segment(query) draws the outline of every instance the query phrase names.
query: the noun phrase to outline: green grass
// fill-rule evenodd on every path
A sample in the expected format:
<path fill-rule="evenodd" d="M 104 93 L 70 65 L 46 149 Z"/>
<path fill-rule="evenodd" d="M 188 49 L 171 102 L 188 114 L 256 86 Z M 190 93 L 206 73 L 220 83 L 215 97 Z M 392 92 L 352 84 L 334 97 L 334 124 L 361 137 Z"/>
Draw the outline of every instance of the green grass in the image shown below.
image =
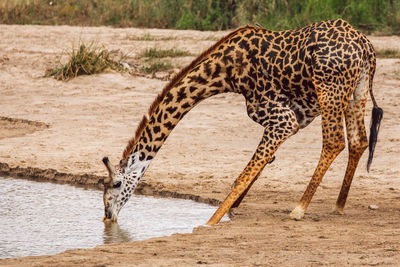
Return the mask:
<path fill-rule="evenodd" d="M 119 71 L 126 71 L 122 64 L 123 56 L 118 59 L 114 59 L 117 57 L 114 54 L 103 47 L 98 46 L 93 42 L 88 45 L 81 43 L 78 49 L 73 48 L 71 53 L 69 55 L 69 61 L 65 64 L 60 63 L 55 67 L 46 71 L 45 77 L 49 77 L 53 76 L 55 79 L 65 81 L 69 80 L 80 75 L 87 75 L 99 73 L 103 72 L 109 69 Z"/>
<path fill-rule="evenodd" d="M 142 72 L 150 74 L 150 73 L 154 73 L 162 71 L 168 71 L 173 68 L 172 63 L 159 60 L 154 60 L 156 61 L 150 61 L 146 64 L 141 67 L 140 70 Z"/>
<path fill-rule="evenodd" d="M 129 40 L 140 41 L 165 41 L 174 40 L 178 38 L 172 36 L 170 37 L 163 37 L 165 36 L 160 37 L 154 36 L 149 33 L 145 33 L 144 35 L 140 36 L 129 36 L 125 37 Z"/>
<path fill-rule="evenodd" d="M 152 58 L 156 58 L 175 57 L 180 57 L 191 56 L 193 55 L 189 52 L 185 50 L 175 49 L 164 49 L 152 48 L 148 48 L 142 53 L 144 57 Z"/>
<path fill-rule="evenodd" d="M 376 50 L 376 56 L 379 58 L 400 58 L 400 52 L 399 50 L 391 49 L 385 49 L 381 50 Z"/>
<path fill-rule="evenodd" d="M 164 58 L 173 58 L 177 57 L 194 56 L 189 52 L 184 50 L 174 49 L 164 49 L 152 48 L 148 48 L 142 52 L 139 57 L 144 57 L 145 60 L 140 69 L 141 72 L 148 73 L 154 73 L 162 71 L 170 71 L 173 67 L 170 61 L 162 60 Z"/>
<path fill-rule="evenodd" d="M 379 32 L 387 34 L 400 34 L 400 0 L 287 0 L 283 1 L 273 0 L 200 0 L 196 1 L 176 0 L 97 0 L 93 1 L 83 0 L 46 1 L 40 0 L 0 0 L 0 24 L 32 24 L 59 25 L 63 24 L 89 26 L 110 25 L 118 27 L 174 28 L 182 29 L 219 30 L 235 28 L 242 25 L 258 22 L 264 27 L 273 30 L 295 29 L 313 22 L 329 19 L 343 18 L 364 32 Z M 149 35 L 143 39 L 148 40 L 154 38 Z"/>
<path fill-rule="evenodd" d="M 139 38 L 138 40 L 147 41 L 154 41 L 157 39 L 153 36 L 152 36 L 148 33 L 146 33 L 146 34 Z"/>

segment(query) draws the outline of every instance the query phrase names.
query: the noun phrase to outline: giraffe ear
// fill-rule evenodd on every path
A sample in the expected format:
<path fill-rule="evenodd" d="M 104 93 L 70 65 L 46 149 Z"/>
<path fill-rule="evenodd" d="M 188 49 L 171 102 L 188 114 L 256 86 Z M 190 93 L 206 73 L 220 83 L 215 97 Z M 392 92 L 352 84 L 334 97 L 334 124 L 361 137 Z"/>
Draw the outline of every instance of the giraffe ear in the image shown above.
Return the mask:
<path fill-rule="evenodd" d="M 109 160 L 108 157 L 104 157 L 102 160 L 108 171 L 109 176 L 104 179 L 104 184 L 108 184 L 112 183 L 114 172 Z"/>

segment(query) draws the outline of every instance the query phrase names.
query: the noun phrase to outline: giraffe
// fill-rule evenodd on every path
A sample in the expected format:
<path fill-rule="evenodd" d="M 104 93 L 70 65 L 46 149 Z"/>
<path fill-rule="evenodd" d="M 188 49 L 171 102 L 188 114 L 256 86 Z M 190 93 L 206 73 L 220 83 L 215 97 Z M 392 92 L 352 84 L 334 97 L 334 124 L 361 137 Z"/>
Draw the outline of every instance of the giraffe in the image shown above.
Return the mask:
<path fill-rule="evenodd" d="M 316 117 L 321 115 L 322 135 L 322 151 L 315 171 L 302 197 L 289 216 L 297 221 L 301 219 L 325 173 L 335 158 L 345 148 L 344 119 L 346 127 L 349 154 L 348 163 L 343 182 L 336 204 L 335 213 L 342 214 L 353 177 L 359 160 L 365 149 L 369 145 L 368 172 L 371 164 L 383 111 L 377 105 L 372 92 L 372 85 L 376 64 L 374 48 L 366 36 L 341 19 L 317 22 L 298 30 L 274 31 L 248 25 L 235 30 L 217 42 L 174 77 L 156 98 L 139 124 L 134 137 L 129 141 L 118 164 L 113 166 L 106 156 L 103 160 L 109 174 L 104 180 L 104 189 L 105 221 L 116 221 L 120 210 L 132 194 L 151 161 L 179 121 L 199 102 L 216 94 L 232 92 L 242 94 L 245 99 L 248 116 L 264 128 L 264 132 L 256 151 L 243 171 L 233 183 L 231 191 L 207 223 L 209 225 L 217 224 L 225 213 L 233 207 L 238 207 L 248 191 L 257 179 L 267 163 L 274 159 L 274 153 L 285 140 L 309 124 Z M 364 115 L 368 92 L 373 102 L 372 119 L 369 144 L 367 138 L 364 122 Z"/>

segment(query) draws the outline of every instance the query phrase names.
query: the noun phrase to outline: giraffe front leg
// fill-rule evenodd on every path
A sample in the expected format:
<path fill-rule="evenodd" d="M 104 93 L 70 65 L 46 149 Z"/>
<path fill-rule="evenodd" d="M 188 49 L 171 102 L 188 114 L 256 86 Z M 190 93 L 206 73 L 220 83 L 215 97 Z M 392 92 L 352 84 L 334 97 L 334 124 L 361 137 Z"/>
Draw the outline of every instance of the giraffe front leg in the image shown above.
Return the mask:
<path fill-rule="evenodd" d="M 249 190 L 256 180 L 258 179 L 259 175 L 256 175 L 258 176 L 254 179 L 253 180 L 247 188 L 235 202 L 232 206 L 232 208 L 234 208 L 239 207 L 239 206 L 243 199 L 246 195 Z M 273 154 L 269 159 L 267 163 L 268 164 L 272 164 L 274 162 L 275 158 L 275 157 Z"/>
<path fill-rule="evenodd" d="M 250 186 L 255 180 L 265 165 L 267 160 L 266 158 L 261 159 L 256 151 L 253 157 L 244 170 L 237 179 L 235 185 L 232 189 L 231 193 L 227 197 L 207 223 L 207 225 L 213 225 L 218 223 L 225 214 L 227 212 L 228 212 L 233 205 L 241 196 L 246 190 L 250 188 Z"/>
<path fill-rule="evenodd" d="M 282 143 L 290 136 L 297 132 L 298 128 L 298 124 L 292 111 L 288 109 L 284 109 L 282 112 L 281 122 L 283 118 L 287 118 L 286 123 L 276 123 L 270 122 L 265 129 L 262 139 L 255 152 L 252 158 L 243 171 L 236 180 L 233 185 L 231 193 L 227 197 L 207 223 L 209 225 L 217 224 L 224 215 L 235 203 L 238 204 L 243 198 L 254 182 L 258 177 L 265 166 L 269 161 L 281 143 Z"/>

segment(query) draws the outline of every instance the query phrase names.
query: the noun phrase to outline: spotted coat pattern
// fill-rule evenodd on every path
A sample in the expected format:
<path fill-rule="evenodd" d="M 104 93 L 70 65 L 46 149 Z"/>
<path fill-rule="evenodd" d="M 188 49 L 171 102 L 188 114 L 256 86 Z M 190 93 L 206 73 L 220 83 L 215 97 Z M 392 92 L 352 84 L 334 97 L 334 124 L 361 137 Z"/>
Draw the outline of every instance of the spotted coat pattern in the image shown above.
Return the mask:
<path fill-rule="evenodd" d="M 376 107 L 372 94 L 372 81 L 375 69 L 375 55 L 373 47 L 364 35 L 343 20 L 319 22 L 297 30 L 283 31 L 270 31 L 260 27 L 246 26 L 238 29 L 228 35 L 202 54 L 176 76 L 164 89 L 151 106 L 148 115 L 143 117 L 135 136 L 129 143 L 124 152 L 121 162 L 113 169 L 109 163 L 105 163 L 111 174 L 105 182 L 104 198 L 106 219 L 115 219 L 120 209 L 132 193 L 147 167 L 178 122 L 199 102 L 216 94 L 231 92 L 241 94 L 245 97 L 248 116 L 264 127 L 264 134 L 251 160 L 233 184 L 231 192 L 207 224 L 217 224 L 222 216 L 232 207 L 237 207 L 252 185 L 280 145 L 289 137 L 306 126 L 318 115 L 322 115 L 322 128 L 323 146 L 319 163 L 303 196 L 291 216 L 294 220 L 301 218 L 327 169 L 335 158 L 345 146 L 343 118 L 345 118 L 349 143 L 349 162 L 340 194 L 337 203 L 336 212 L 342 213 L 353 175 L 359 160 L 368 143 L 364 123 L 364 110 L 369 91 Z"/>

